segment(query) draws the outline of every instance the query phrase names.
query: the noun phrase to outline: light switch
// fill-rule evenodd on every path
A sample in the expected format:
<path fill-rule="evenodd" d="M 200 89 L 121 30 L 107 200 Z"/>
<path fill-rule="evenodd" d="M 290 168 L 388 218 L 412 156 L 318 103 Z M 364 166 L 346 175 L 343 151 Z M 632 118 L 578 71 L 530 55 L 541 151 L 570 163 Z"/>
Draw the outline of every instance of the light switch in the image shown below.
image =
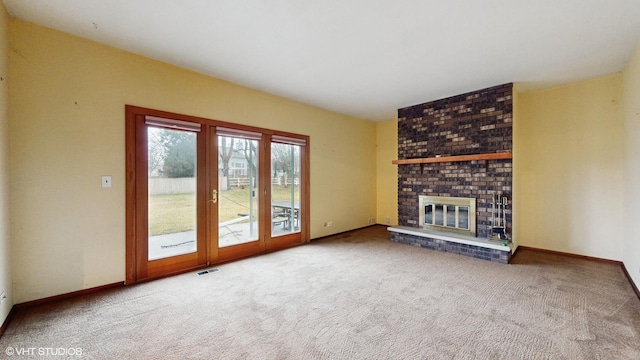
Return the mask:
<path fill-rule="evenodd" d="M 111 188 L 112 184 L 112 177 L 110 176 L 102 176 L 102 187 L 105 188 Z"/>

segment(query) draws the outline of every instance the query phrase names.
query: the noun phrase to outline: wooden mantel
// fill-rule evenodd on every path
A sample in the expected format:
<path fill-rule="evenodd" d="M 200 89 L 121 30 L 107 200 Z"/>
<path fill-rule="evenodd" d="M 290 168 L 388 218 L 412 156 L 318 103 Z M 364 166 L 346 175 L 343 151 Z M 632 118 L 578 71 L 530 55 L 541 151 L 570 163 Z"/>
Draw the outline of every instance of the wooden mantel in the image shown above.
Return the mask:
<path fill-rule="evenodd" d="M 393 160 L 392 164 L 400 165 L 407 164 L 421 164 L 430 163 L 453 162 L 484 160 L 511 159 L 513 154 L 510 152 L 498 152 L 496 153 L 475 154 L 467 155 L 451 156 L 447 156 L 424 158 L 420 158 L 397 160 Z"/>

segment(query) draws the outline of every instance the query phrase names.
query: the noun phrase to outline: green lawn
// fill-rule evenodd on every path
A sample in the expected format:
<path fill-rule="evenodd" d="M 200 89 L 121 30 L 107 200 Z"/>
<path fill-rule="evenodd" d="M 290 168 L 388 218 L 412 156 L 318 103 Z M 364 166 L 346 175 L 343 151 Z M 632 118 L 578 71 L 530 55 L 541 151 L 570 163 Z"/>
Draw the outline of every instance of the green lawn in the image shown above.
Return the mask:
<path fill-rule="evenodd" d="M 170 195 L 158 195 L 150 196 L 149 201 L 149 212 L 150 236 L 186 231 L 195 229 L 195 203 L 194 194 L 174 194 Z"/>
<path fill-rule="evenodd" d="M 149 198 L 149 213 L 150 235 L 159 235 L 192 230 L 195 230 L 195 200 L 193 194 L 174 194 L 170 195 L 154 195 Z M 218 196 L 219 202 L 219 221 L 222 222 L 238 218 L 240 214 L 249 214 L 249 188 L 242 189 L 235 188 L 228 191 L 221 191 Z M 272 197 L 274 201 L 284 200 L 289 199 L 291 188 L 282 186 L 274 186 L 272 190 Z M 296 188 L 296 201 L 299 201 L 299 192 Z"/>

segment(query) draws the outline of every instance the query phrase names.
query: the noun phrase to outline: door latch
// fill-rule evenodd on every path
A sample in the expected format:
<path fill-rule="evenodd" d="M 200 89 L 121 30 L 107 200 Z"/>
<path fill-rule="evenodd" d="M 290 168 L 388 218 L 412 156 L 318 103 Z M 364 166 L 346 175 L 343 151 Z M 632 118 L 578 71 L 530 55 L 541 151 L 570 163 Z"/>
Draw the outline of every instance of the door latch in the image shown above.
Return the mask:
<path fill-rule="evenodd" d="M 215 190 L 212 190 L 212 195 L 211 202 L 216 203 L 217 203 L 217 189 L 213 189 Z"/>

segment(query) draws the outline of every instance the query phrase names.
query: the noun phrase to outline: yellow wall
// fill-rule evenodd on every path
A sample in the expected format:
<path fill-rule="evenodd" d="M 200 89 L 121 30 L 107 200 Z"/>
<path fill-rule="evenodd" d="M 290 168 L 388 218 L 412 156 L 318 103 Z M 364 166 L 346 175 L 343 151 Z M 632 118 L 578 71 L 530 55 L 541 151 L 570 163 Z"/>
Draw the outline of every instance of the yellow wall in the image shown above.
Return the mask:
<path fill-rule="evenodd" d="M 518 94 L 517 124 L 514 134 L 514 152 L 517 169 L 514 173 L 514 182 L 517 188 L 517 231 L 514 235 L 520 245 L 622 261 L 623 247 L 623 157 L 622 76 L 618 74 L 548 89 Z"/>
<path fill-rule="evenodd" d="M 640 168 L 640 46 L 638 46 L 625 68 L 623 74 L 623 84 L 624 130 L 626 135 L 625 142 L 625 184 L 624 188 L 625 200 L 625 218 L 624 251 L 623 262 L 634 282 L 640 289 Z"/>
<path fill-rule="evenodd" d="M 377 224 L 398 225 L 398 219 L 397 179 L 398 167 L 390 162 L 397 159 L 397 119 L 377 123 L 376 141 L 377 145 L 377 167 L 376 171 L 377 185 Z"/>
<path fill-rule="evenodd" d="M 364 226 L 376 215 L 376 124 L 367 121 L 327 111 L 212 78 L 18 20 L 10 20 L 11 53 L 10 144 L 14 294 L 16 303 L 37 299 L 124 280 L 125 239 L 124 136 L 124 105 L 128 104 L 309 135 L 311 146 L 311 237 L 315 238 Z M 102 175 L 113 175 L 113 188 L 102 190 L 100 180 Z M 333 227 L 322 227 L 325 221 L 333 221 Z"/>
<path fill-rule="evenodd" d="M 520 223 L 519 210 L 521 202 L 519 201 L 520 197 L 521 187 L 519 182 L 520 178 L 515 175 L 520 171 L 519 155 L 518 148 L 515 144 L 515 141 L 518 137 L 520 129 L 519 126 L 520 109 L 519 105 L 520 99 L 518 89 L 518 84 L 514 84 L 512 94 L 512 129 L 513 133 L 512 142 L 512 191 L 511 218 L 512 216 L 511 232 L 513 245 L 515 245 L 514 250 L 519 246 L 519 240 L 517 236 L 519 232 Z"/>
<path fill-rule="evenodd" d="M 9 69 L 8 65 L 9 43 L 9 36 L 8 31 L 9 19 L 4 7 L 0 5 L 0 293 L 4 291 L 7 295 L 7 299 L 0 307 L 0 325 L 4 322 L 13 304 L 11 271 L 10 240 L 9 174 L 9 133 L 8 110 Z"/>
<path fill-rule="evenodd" d="M 397 158 L 397 119 L 373 123 L 305 105 L 209 77 L 18 20 L 9 21 L 5 10 L 0 15 L 0 77 L 7 79 L 7 59 L 10 63 L 11 94 L 9 98 L 7 81 L 0 81 L 0 291 L 5 290 L 10 298 L 0 308 L 0 320 L 4 319 L 12 304 L 124 280 L 124 104 L 128 104 L 310 135 L 311 139 L 311 238 L 366 226 L 370 217 L 383 224 L 397 225 L 397 167 L 390 162 Z M 624 261 L 637 285 L 640 281 L 640 212 L 635 204 L 639 201 L 640 147 L 640 47 L 626 66 L 624 73 L 534 92 L 514 93 L 514 241 L 521 245 Z M 100 175 L 113 175 L 113 189 L 100 188 Z M 11 233 L 9 227 L 9 196 L 11 201 Z M 333 221 L 333 228 L 323 227 L 326 221 Z"/>

